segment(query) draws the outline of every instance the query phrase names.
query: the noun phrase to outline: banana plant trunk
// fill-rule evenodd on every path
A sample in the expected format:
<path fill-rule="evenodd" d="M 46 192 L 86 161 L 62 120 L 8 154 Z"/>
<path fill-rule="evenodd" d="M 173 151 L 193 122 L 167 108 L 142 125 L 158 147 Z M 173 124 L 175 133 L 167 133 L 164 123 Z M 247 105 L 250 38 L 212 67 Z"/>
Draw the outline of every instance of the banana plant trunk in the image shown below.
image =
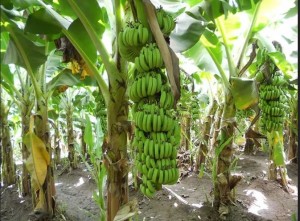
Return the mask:
<path fill-rule="evenodd" d="M 58 120 L 55 127 L 54 142 L 54 162 L 56 166 L 60 164 L 61 159 L 61 155 L 60 140 L 60 135 L 59 133 Z"/>
<path fill-rule="evenodd" d="M 191 135 L 191 117 L 189 114 L 186 118 L 186 132 L 185 130 L 186 136 L 185 150 L 188 151 L 190 149 Z"/>
<path fill-rule="evenodd" d="M 219 134 L 219 130 L 221 122 L 223 110 L 224 109 L 224 105 L 222 104 L 223 105 L 219 105 L 218 110 L 217 108 L 215 115 L 214 113 L 213 125 L 210 133 L 212 134 L 211 137 L 212 137 L 210 141 L 210 146 L 212 150 L 214 146 L 215 146 L 217 138 Z"/>
<path fill-rule="evenodd" d="M 294 105 L 294 107 L 290 118 L 291 120 L 290 127 L 289 125 L 288 132 L 289 136 L 288 137 L 288 160 L 294 162 L 292 163 L 297 163 L 297 158 L 298 144 L 298 136 L 296 131 L 298 131 L 298 129 L 296 129 L 298 124 L 298 115 L 297 117 L 298 111 L 298 105 Z"/>
<path fill-rule="evenodd" d="M 75 151 L 74 142 L 74 138 L 73 121 L 72 117 L 73 115 L 73 106 L 69 103 L 67 106 L 66 116 L 67 124 L 67 136 L 68 154 L 68 158 L 72 169 L 76 169 L 77 167 L 77 161 Z"/>
<path fill-rule="evenodd" d="M 25 164 L 25 160 L 29 157 L 29 153 L 27 148 L 23 141 L 22 143 L 22 157 L 23 161 L 22 168 L 22 196 L 25 196 L 31 193 L 30 180 L 30 175 L 27 169 Z M 26 103 L 26 104 L 22 106 L 22 137 L 26 136 L 24 135 L 29 131 L 29 127 L 31 108 L 32 104 L 28 103 Z"/>
<path fill-rule="evenodd" d="M 107 130 L 107 135 L 103 145 L 103 152 L 107 154 L 104 155 L 104 163 L 106 167 L 107 173 L 107 221 L 113 221 L 120 207 L 128 202 L 129 197 L 128 184 L 128 176 L 129 168 L 127 158 L 127 146 L 128 116 L 128 101 L 125 97 L 126 84 L 124 82 L 123 87 L 119 85 L 110 89 L 110 94 L 111 98 L 108 104 L 107 111 L 107 121 L 108 125 Z"/>
<path fill-rule="evenodd" d="M 188 151 L 190 149 L 190 145 L 191 133 L 190 134 L 191 126 L 191 116 L 188 114 L 184 113 L 181 118 L 181 131 L 185 132 L 184 133 L 183 139 L 181 139 L 181 143 L 180 147 L 183 147 L 184 149 L 184 151 Z"/>
<path fill-rule="evenodd" d="M 85 133 L 85 127 L 82 123 L 80 130 L 81 128 L 81 141 L 82 155 L 85 160 L 89 159 L 88 153 L 87 150 L 87 145 L 84 139 Z"/>
<path fill-rule="evenodd" d="M 217 160 L 216 178 L 214 182 L 215 192 L 214 200 L 216 205 L 219 209 L 220 214 L 227 213 L 229 204 L 234 201 L 231 190 L 233 190 L 242 177 L 237 175 L 231 175 L 230 169 L 233 157 L 234 151 L 233 140 L 235 125 L 235 114 L 236 110 L 234 102 L 233 97 L 230 92 L 225 95 L 225 104 L 221 122 L 220 133 L 221 138 L 218 147 L 219 149 L 223 145 L 223 149 L 216 150 L 219 154 Z"/>
<path fill-rule="evenodd" d="M 205 164 L 206 158 L 208 151 L 208 147 L 210 136 L 210 132 L 211 126 L 213 122 L 213 116 L 215 115 L 217 108 L 217 101 L 215 100 L 212 101 L 214 102 L 210 105 L 207 116 L 206 117 L 203 129 L 201 132 L 202 136 L 201 135 L 202 139 L 198 150 L 198 156 L 196 160 L 196 164 L 195 169 L 196 172 L 199 172 L 199 168 L 200 168 L 202 164 Z"/>
<path fill-rule="evenodd" d="M 46 147 L 46 149 L 50 156 L 50 163 L 47 167 L 47 173 L 46 178 L 43 185 L 42 184 L 42 188 L 45 194 L 45 198 L 46 212 L 45 216 L 50 216 L 51 218 L 54 213 L 55 209 L 55 196 L 56 192 L 54 182 L 54 175 L 52 157 L 52 149 L 50 143 L 50 135 L 48 119 L 48 114 L 47 99 L 41 96 L 37 96 L 37 113 L 39 113 L 40 114 L 35 117 L 35 123 L 36 135 L 42 140 Z M 35 193 L 32 197 L 33 197 L 34 207 L 36 207 L 37 199 L 36 201 L 37 197 Z"/>
<path fill-rule="evenodd" d="M 8 186 L 16 183 L 16 176 L 15 167 L 13 159 L 13 151 L 11 142 L 10 137 L 11 139 L 10 132 L 10 128 L 8 122 L 8 115 L 9 111 L 8 107 L 5 106 L 4 102 L 1 102 L 0 118 L 1 126 L 1 133 L 2 149 L 2 177 L 4 186 Z"/>
<path fill-rule="evenodd" d="M 269 167 L 268 178 L 271 180 L 277 180 L 278 178 L 278 174 L 281 178 L 281 183 L 285 189 L 286 190 L 288 189 L 287 174 L 285 162 L 285 158 L 283 140 L 283 129 L 280 129 L 276 131 L 267 132 L 267 136 L 269 145 Z"/>
<path fill-rule="evenodd" d="M 292 161 L 293 163 L 297 163 L 297 154 L 298 146 L 296 142 L 298 139 L 296 133 L 294 133 L 294 132 L 290 130 L 290 134 L 288 140 L 288 160 Z"/>

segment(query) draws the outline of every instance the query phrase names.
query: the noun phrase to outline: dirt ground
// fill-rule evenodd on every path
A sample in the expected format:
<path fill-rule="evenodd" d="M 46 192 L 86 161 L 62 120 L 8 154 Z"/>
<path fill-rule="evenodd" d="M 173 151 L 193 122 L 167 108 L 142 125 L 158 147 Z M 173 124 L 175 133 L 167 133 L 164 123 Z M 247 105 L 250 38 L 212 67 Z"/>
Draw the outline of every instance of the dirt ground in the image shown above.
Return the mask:
<path fill-rule="evenodd" d="M 291 221 L 292 214 L 297 215 L 298 207 L 298 164 L 293 164 L 287 165 L 288 175 L 290 179 L 289 193 L 285 192 L 278 182 L 268 181 L 266 176 L 267 166 L 267 155 L 259 151 L 256 155 L 252 156 L 241 155 L 236 168 L 236 172 L 241 174 L 245 177 L 238 185 L 236 191 L 236 201 L 231 210 L 226 220 L 233 221 Z M 130 185 L 130 199 L 138 199 L 138 213 L 134 220 L 145 221 L 151 220 L 162 221 L 191 221 L 195 220 L 208 221 L 215 221 L 220 220 L 217 213 L 212 206 L 212 184 L 211 180 L 206 173 L 201 179 L 196 175 L 192 173 L 186 173 L 182 180 L 176 184 L 163 186 L 162 190 L 157 192 L 156 196 L 151 200 L 143 196 Z M 92 221 L 99 220 L 99 211 L 96 203 L 93 201 L 92 196 L 96 186 L 83 164 L 81 164 L 80 168 L 72 171 L 64 173 L 60 176 L 56 172 L 57 210 L 54 221 Z M 28 221 L 28 215 L 32 210 L 30 197 L 19 197 L 17 186 L 13 186 L 8 188 L 1 188 L 1 221 Z"/>

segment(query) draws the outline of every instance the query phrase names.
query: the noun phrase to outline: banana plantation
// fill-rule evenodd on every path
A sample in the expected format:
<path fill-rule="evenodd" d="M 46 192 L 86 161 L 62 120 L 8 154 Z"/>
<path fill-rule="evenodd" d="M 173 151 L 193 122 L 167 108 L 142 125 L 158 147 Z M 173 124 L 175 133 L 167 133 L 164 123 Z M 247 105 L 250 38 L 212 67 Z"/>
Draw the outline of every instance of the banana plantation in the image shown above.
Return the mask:
<path fill-rule="evenodd" d="M 217 221 L 221 220 L 238 221 L 298 221 L 298 33 L 297 18 L 299 1 L 291 0 L 123 0 L 1 0 L 1 16 L 0 138 L 1 148 L 0 163 L 1 221 L 124 221 L 170 221 Z"/>

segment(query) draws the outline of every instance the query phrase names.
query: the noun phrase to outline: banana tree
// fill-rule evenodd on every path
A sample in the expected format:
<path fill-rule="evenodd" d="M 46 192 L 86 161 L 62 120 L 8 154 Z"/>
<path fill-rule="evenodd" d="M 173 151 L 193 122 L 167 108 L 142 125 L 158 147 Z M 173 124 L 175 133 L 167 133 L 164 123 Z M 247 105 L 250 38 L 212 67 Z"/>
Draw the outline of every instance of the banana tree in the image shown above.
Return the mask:
<path fill-rule="evenodd" d="M 11 140 L 11 136 L 10 127 L 8 120 L 9 108 L 11 104 L 11 101 L 7 99 L 7 93 L 5 97 L 4 90 L 3 92 L 1 88 L 1 99 L 3 99 L 1 103 L 0 109 L 1 129 L 1 164 L 2 174 L 1 181 L 5 184 L 3 185 L 8 186 L 16 183 L 16 170 L 14 161 L 13 156 L 13 148 Z"/>
<path fill-rule="evenodd" d="M 54 45 L 48 42 L 45 36 L 39 38 L 38 36 L 25 34 L 22 26 L 17 26 L 14 20 L 18 20 L 24 23 L 24 18 L 21 13 L 15 10 L 13 6 L 9 8 L 1 7 L 1 25 L 5 33 L 9 33 L 9 43 L 1 64 L 13 64 L 21 67 L 25 69 L 28 76 L 34 92 L 36 104 L 36 114 L 31 116 L 31 121 L 27 122 L 23 121 L 24 125 L 28 130 L 24 136 L 23 141 L 28 151 L 28 156 L 26 162 L 27 168 L 31 176 L 32 196 L 34 211 L 31 215 L 35 217 L 43 218 L 53 215 L 55 202 L 55 190 L 53 172 L 51 161 L 51 148 L 49 140 L 50 134 L 48 124 L 48 99 L 54 91 L 56 87 L 63 82 L 67 82 L 72 85 L 80 81 L 70 75 L 64 75 L 61 73 L 53 78 L 53 74 L 57 70 L 60 58 L 53 53 Z M 24 1 L 22 12 L 26 11 L 29 7 L 31 10 L 33 6 Z M 29 88 L 23 86 L 24 92 L 24 96 L 29 96 L 30 92 Z M 31 109 L 26 108 L 26 102 L 24 102 L 25 112 L 26 116 L 31 114 Z M 22 95 L 12 87 L 13 91 L 17 96 L 22 98 Z M 3 80 L 6 85 L 8 83 L 7 78 Z M 22 102 L 22 110 L 24 110 Z"/>
<path fill-rule="evenodd" d="M 298 114 L 297 116 L 298 110 L 297 99 L 298 91 L 297 93 L 293 93 L 295 94 L 291 96 L 291 101 L 292 112 L 290 118 L 291 120 L 289 124 L 288 141 L 288 160 L 296 163 L 298 162 L 297 153 L 298 149 L 297 146 L 296 141 L 298 138 L 298 127 L 297 129 L 298 121 Z"/>
<path fill-rule="evenodd" d="M 1 71 L 2 80 L 0 84 L 10 97 L 17 106 L 21 113 L 22 129 L 22 137 L 28 132 L 28 129 L 30 114 L 34 105 L 34 101 L 30 79 L 27 75 L 25 78 L 23 73 L 20 67 L 11 68 L 6 64 L 1 61 L 2 66 Z M 28 171 L 26 167 L 25 162 L 28 156 L 28 152 L 23 142 L 22 145 L 22 157 L 23 161 L 22 168 L 22 179 L 21 177 L 22 183 L 21 194 L 24 196 L 30 194 L 30 177 Z M 4 58 L 4 53 L 7 49 L 8 44 L 9 40 L 8 32 L 2 32 L 1 35 L 1 49 L 3 54 L 2 58 Z"/>
<path fill-rule="evenodd" d="M 29 40 L 27 38 L 19 28 L 7 17 L 8 15 L 1 8 L 2 12 L 1 20 L 2 24 L 6 24 L 4 28 L 10 35 L 10 40 L 4 59 L 4 63 L 14 63 L 25 68 L 31 79 L 34 89 L 37 103 L 36 110 L 38 113 L 39 118 L 36 118 L 36 136 L 33 131 L 33 124 L 30 130 L 25 136 L 23 141 L 29 150 L 30 154 L 27 160 L 27 167 L 31 174 L 33 191 L 33 202 L 35 209 L 35 211 L 46 215 L 48 210 L 53 212 L 53 202 L 54 191 L 53 172 L 51 172 L 50 164 L 49 160 L 41 161 L 37 162 L 43 165 L 42 175 L 37 172 L 36 168 L 41 165 L 36 165 L 34 159 L 36 156 L 37 150 L 45 150 L 47 154 L 51 153 L 48 144 L 48 138 L 49 132 L 47 128 L 48 123 L 47 112 L 47 104 L 44 96 L 42 87 L 38 83 L 40 80 L 45 81 L 44 77 L 41 75 L 43 71 L 39 72 L 38 69 L 46 60 L 45 52 L 45 48 L 37 46 Z M 49 180 L 50 185 L 43 187 L 42 186 L 45 180 Z M 43 144 L 43 148 L 39 149 L 40 145 L 38 147 L 37 143 Z M 48 160 L 48 157 L 44 158 Z M 46 149 L 46 144 L 48 148 Z"/>
<path fill-rule="evenodd" d="M 49 30 L 56 34 L 61 34 L 70 41 L 80 56 L 80 59 L 75 62 L 77 57 L 73 59 L 72 64 L 78 64 L 97 82 L 103 96 L 106 105 L 107 113 L 107 131 L 103 146 L 104 153 L 103 160 L 107 170 L 108 195 L 107 204 L 107 220 L 113 220 L 117 213 L 120 207 L 128 202 L 128 175 L 129 167 L 127 161 L 127 134 L 131 129 L 128 123 L 128 99 L 126 93 L 128 77 L 127 66 L 127 62 L 120 57 L 118 45 L 118 35 L 125 22 L 123 15 L 128 16 L 128 12 L 124 10 L 130 4 L 135 20 L 139 19 L 147 28 L 147 18 L 141 1 L 127 2 L 117 1 L 109 2 L 105 2 L 105 7 L 101 2 L 93 1 L 86 2 L 69 0 L 60 2 L 59 5 L 55 3 L 48 5 L 48 1 L 44 1 L 38 0 L 37 2 L 42 7 L 30 15 L 26 25 L 27 31 L 35 33 L 49 33 Z M 98 68 L 98 59 L 103 65 L 109 81 L 105 81 Z M 109 40 L 110 44 L 104 45 L 103 37 Z M 168 61 L 168 68 L 172 70 L 172 62 Z M 168 48 L 164 42 L 165 47 L 163 49 L 170 55 Z M 165 42 L 161 33 L 161 41 Z M 68 14 L 68 20 L 63 16 Z"/>
<path fill-rule="evenodd" d="M 126 157 L 127 135 L 127 126 L 128 106 L 127 96 L 125 95 L 127 83 L 127 68 L 125 64 L 116 53 L 109 52 L 104 45 L 102 38 L 106 28 L 112 28 L 116 30 L 116 33 L 105 32 L 112 35 L 110 39 L 114 38 L 120 30 L 122 25 L 121 8 L 125 8 L 123 3 L 116 1 L 114 2 L 114 11 L 111 11 L 112 7 L 112 3 L 107 2 L 108 8 L 100 7 L 97 1 L 81 2 L 83 1 L 62 1 L 58 8 L 54 3 L 51 7 L 46 1 L 37 1 L 41 7 L 37 12 L 31 14 L 27 22 L 27 26 L 28 30 L 33 32 L 38 25 L 40 32 L 48 32 L 45 28 L 50 24 L 56 27 L 54 32 L 63 34 L 71 43 L 76 49 L 82 58 L 88 70 L 92 77 L 98 84 L 106 104 L 108 121 L 107 132 L 103 146 L 104 152 L 104 163 L 107 169 L 108 180 L 107 220 L 113 220 L 120 207 L 128 202 L 128 176 L 127 178 L 128 166 Z M 108 78 L 108 83 L 103 79 L 97 66 L 97 50 L 99 54 L 99 58 L 104 65 Z M 71 22 L 63 17 L 64 13 L 69 13 L 69 17 L 73 20 Z M 117 51 L 116 45 L 112 45 L 113 51 Z M 106 14 L 117 15 L 107 17 Z"/>
<path fill-rule="evenodd" d="M 48 111 L 49 121 L 50 121 L 52 125 L 52 129 L 54 130 L 52 147 L 53 147 L 54 155 L 54 165 L 56 166 L 55 169 L 61 162 L 61 133 L 59 129 L 61 124 L 59 120 L 59 109 L 60 97 L 58 96 L 52 96 L 52 97 L 49 110 Z"/>
<path fill-rule="evenodd" d="M 73 116 L 74 111 L 74 107 L 73 103 L 75 97 L 73 91 L 70 91 L 70 89 L 61 95 L 61 103 L 60 108 L 63 110 L 66 121 L 67 139 L 68 154 L 68 158 L 70 163 L 70 167 L 73 169 L 77 168 L 78 161 L 77 156 L 75 152 L 75 147 L 74 145 L 75 141 L 73 125 L 74 125 L 73 120 L 74 114 Z"/>
<path fill-rule="evenodd" d="M 214 177 L 214 203 L 218 208 L 222 219 L 229 211 L 229 205 L 232 200 L 231 192 L 240 180 L 241 176 L 231 174 L 230 170 L 234 152 L 233 140 L 235 127 L 236 127 L 235 116 L 236 108 L 241 109 L 246 109 L 257 105 L 258 99 L 257 89 L 254 81 L 250 79 L 240 78 L 243 76 L 255 57 L 255 47 L 247 63 L 244 62 L 244 57 L 255 34 L 266 26 L 271 19 L 270 15 L 270 11 L 284 13 L 294 5 L 291 1 L 284 5 L 277 1 L 277 5 L 269 1 L 236 1 L 234 4 L 229 1 L 204 1 L 192 7 L 183 15 L 178 17 L 178 27 L 182 23 L 183 30 L 177 29 L 171 36 L 171 44 L 176 51 L 181 52 L 186 51 L 184 54 L 195 59 L 196 64 L 205 71 L 210 70 L 213 72 L 223 85 L 224 105 L 220 127 L 220 135 L 218 144 L 215 147 L 215 152 L 217 159 Z M 243 19 L 243 26 L 241 15 L 245 15 L 249 16 L 250 20 Z M 238 30 L 240 30 L 239 34 L 233 32 Z M 241 13 L 246 10 L 247 13 Z"/>

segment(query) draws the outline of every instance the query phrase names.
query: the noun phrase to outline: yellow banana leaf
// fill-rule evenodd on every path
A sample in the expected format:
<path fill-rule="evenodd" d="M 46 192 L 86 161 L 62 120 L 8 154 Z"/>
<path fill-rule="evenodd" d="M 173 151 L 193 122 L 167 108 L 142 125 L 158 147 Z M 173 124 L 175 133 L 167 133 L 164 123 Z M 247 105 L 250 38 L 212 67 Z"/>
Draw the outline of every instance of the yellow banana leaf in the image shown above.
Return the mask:
<path fill-rule="evenodd" d="M 40 189 L 39 191 L 39 195 L 38 199 L 37 204 L 34 210 L 37 211 L 45 211 L 47 210 L 46 205 L 45 195 L 43 189 Z"/>
<path fill-rule="evenodd" d="M 50 163 L 50 157 L 48 151 L 47 153 L 46 147 L 42 140 L 38 137 L 32 132 L 28 132 L 24 137 L 23 141 L 24 143 L 27 147 L 30 153 L 30 155 L 26 161 L 26 166 L 32 178 L 35 190 L 39 189 L 40 186 L 42 186 L 45 180 L 47 173 L 47 167 Z"/>
<path fill-rule="evenodd" d="M 255 81 L 251 79 L 233 77 L 231 78 L 232 90 L 232 95 L 233 95 L 236 108 L 240 110 L 244 110 L 257 104 L 258 102 L 258 92 Z"/>

